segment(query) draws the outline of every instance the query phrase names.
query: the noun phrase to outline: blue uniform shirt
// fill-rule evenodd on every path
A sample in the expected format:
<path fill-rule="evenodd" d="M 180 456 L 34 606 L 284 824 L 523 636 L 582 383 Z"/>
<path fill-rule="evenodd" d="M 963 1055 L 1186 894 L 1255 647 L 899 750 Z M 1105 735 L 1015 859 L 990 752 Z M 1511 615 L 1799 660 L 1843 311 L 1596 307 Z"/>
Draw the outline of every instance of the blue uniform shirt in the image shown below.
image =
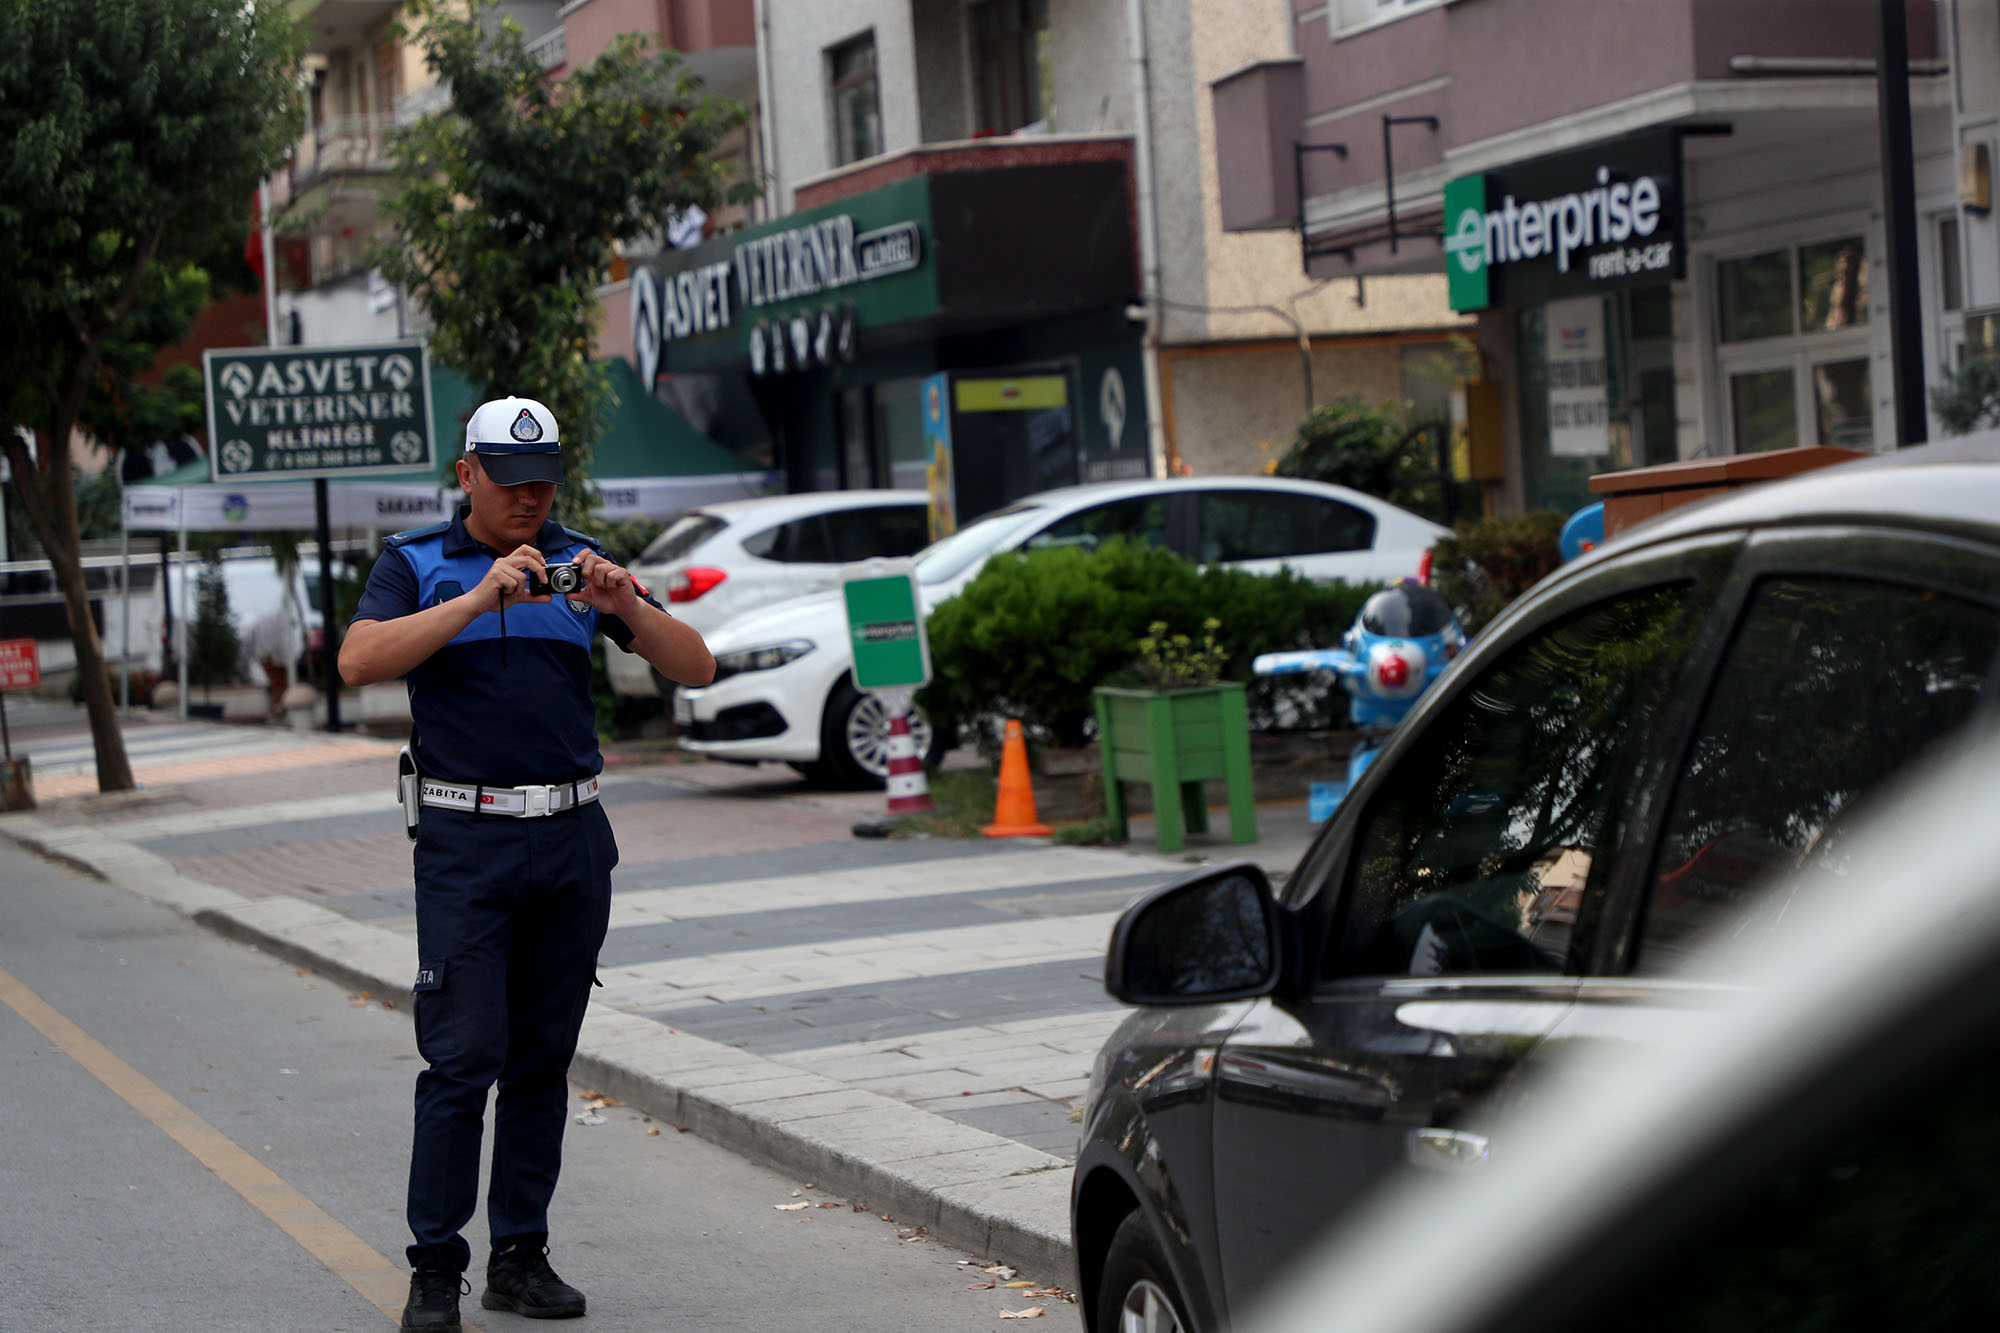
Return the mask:
<path fill-rule="evenodd" d="M 591 643 L 600 630 L 623 650 L 633 635 L 622 619 L 557 595 L 546 603 L 509 606 L 503 618 L 491 607 L 406 677 L 413 721 L 412 746 L 420 771 L 451 782 L 505 786 L 565 782 L 595 775 L 602 767 L 591 686 Z M 391 536 L 371 572 L 354 619 L 387 621 L 412 614 L 475 589 L 499 554 L 466 531 L 463 509 L 452 521 Z M 575 560 L 585 549 L 603 554 L 595 540 L 546 521 L 533 543 L 550 563 Z"/>

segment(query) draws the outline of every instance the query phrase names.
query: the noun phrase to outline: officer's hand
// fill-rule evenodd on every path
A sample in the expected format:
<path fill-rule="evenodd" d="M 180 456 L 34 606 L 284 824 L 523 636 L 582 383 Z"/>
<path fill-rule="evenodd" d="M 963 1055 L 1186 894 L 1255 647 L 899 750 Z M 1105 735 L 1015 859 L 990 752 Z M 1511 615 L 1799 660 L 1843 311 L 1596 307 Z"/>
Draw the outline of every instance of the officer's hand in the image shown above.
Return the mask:
<path fill-rule="evenodd" d="M 483 599 L 481 605 L 490 607 L 511 606 L 524 603 L 546 603 L 552 599 L 546 594 L 530 594 L 527 590 L 528 572 L 532 571 L 538 578 L 545 578 L 545 558 L 536 547 L 524 544 L 511 553 L 495 560 L 473 594 Z"/>
<path fill-rule="evenodd" d="M 575 561 L 586 582 L 578 594 L 579 600 L 586 600 L 603 612 L 622 616 L 635 611 L 642 603 L 639 586 L 628 570 L 595 552 L 585 551 Z"/>

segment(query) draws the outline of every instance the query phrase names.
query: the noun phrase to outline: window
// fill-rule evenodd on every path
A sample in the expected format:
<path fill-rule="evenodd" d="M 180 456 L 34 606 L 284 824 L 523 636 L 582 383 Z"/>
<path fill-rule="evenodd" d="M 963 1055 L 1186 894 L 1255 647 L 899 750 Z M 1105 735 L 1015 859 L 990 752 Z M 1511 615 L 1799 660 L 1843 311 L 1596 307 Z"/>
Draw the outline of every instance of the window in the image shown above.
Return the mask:
<path fill-rule="evenodd" d="M 1441 4 L 1447 0 L 1330 0 L 1329 14 L 1335 33 L 1365 27 L 1397 18 L 1409 13 Z"/>
<path fill-rule="evenodd" d="M 681 558 L 706 539 L 728 525 L 722 518 L 697 511 L 685 514 L 675 520 L 644 549 L 639 563 L 660 564 Z M 749 542 L 747 538 L 744 543 L 747 549 Z"/>
<path fill-rule="evenodd" d="M 830 49 L 827 54 L 835 136 L 835 165 L 843 165 L 880 154 L 883 150 L 874 38 L 872 32 Z"/>
<path fill-rule="evenodd" d="M 919 505 L 905 505 L 835 512 L 825 516 L 830 531 L 835 560 L 846 562 L 871 558 L 909 556 L 928 543 L 926 507 Z"/>
<path fill-rule="evenodd" d="M 1733 450 L 1750 453 L 1810 443 L 1869 449 L 1874 439 L 1872 383 L 1869 370 L 1867 255 L 1863 236 L 1843 236 L 1718 261 L 1715 288 L 1718 339 Z"/>
<path fill-rule="evenodd" d="M 1291 492 L 1238 490 L 1206 492 L 1200 496 L 1200 557 L 1203 562 L 1232 562 L 1282 558 L 1338 551 L 1365 550 L 1373 543 L 1374 517 L 1351 506 Z"/>
<path fill-rule="evenodd" d="M 1090 550 L 1115 537 L 1126 537 L 1160 547 L 1167 544 L 1166 503 L 1163 497 L 1142 497 L 1108 503 L 1078 512 L 1051 525 L 1027 541 L 1028 550 L 1073 544 Z"/>
<path fill-rule="evenodd" d="M 982 0 L 971 7 L 978 103 L 978 131 L 984 134 L 1007 134 L 1030 124 L 1052 122 L 1053 108 L 1048 75 L 1049 43 L 1047 0 Z"/>
<path fill-rule="evenodd" d="M 1628 742 L 1642 734 L 1687 643 L 1682 613 L 1686 584 L 1647 589 L 1584 610 L 1518 644 L 1433 719 L 1374 798 L 1358 830 L 1339 947 L 1328 955 L 1330 975 L 1431 975 L 1499 971 L 1551 972 L 1577 969 L 1572 947 L 1598 850 L 1607 833 L 1615 772 Z"/>
<path fill-rule="evenodd" d="M 1927 758 L 1974 716 L 2000 646 L 2000 612 L 1924 588 L 1854 578 L 1802 576 L 1768 580 L 1756 589 L 1698 728 L 1666 821 L 1643 932 L 1640 966 L 1654 971 L 1681 958 L 1691 937 L 1744 910 L 1767 875 L 1805 867 L 1838 870 L 1847 814 L 1876 787 Z M 1736 936 L 1748 948 L 1761 936 L 1739 926 Z M 1762 917 L 1779 919 L 1782 905 L 1774 900 Z"/>

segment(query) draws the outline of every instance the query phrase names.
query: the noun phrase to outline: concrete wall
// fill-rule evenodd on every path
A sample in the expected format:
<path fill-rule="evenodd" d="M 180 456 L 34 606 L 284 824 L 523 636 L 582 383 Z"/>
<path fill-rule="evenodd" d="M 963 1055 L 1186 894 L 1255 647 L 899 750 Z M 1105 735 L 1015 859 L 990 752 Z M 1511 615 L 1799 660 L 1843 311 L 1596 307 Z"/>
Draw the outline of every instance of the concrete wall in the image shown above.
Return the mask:
<path fill-rule="evenodd" d="M 1296 345 L 1257 343 L 1169 351 L 1163 355 L 1163 386 L 1171 396 L 1172 428 L 1179 457 L 1196 475 L 1260 474 L 1286 452 L 1306 414 L 1302 358 Z M 1359 394 L 1367 403 L 1400 402 L 1404 392 L 1404 354 L 1409 342 L 1392 338 L 1314 344 L 1311 356 L 1315 404 L 1325 405 L 1347 394 Z"/>
<path fill-rule="evenodd" d="M 837 6 L 818 0 L 764 0 L 767 44 L 769 114 L 776 143 L 777 212 L 792 211 L 792 190 L 798 181 L 824 173 L 836 166 L 826 52 L 830 48 L 872 30 L 876 46 L 879 96 L 885 152 L 903 149 L 921 143 L 919 98 L 913 72 L 917 61 L 910 0 L 850 0 Z"/>

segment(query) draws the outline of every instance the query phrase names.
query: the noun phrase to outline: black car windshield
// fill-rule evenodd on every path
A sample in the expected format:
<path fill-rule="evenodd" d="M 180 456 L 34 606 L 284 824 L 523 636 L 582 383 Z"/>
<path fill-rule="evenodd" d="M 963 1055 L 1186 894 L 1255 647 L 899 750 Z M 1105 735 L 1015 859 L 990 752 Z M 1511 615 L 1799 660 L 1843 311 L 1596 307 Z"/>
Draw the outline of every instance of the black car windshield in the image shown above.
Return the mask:
<path fill-rule="evenodd" d="M 932 544 L 915 556 L 915 569 L 919 582 L 932 585 L 950 581 L 977 562 L 990 555 L 1044 516 L 1046 512 L 1040 504 L 1023 502 L 989 513 L 963 529 Z"/>

